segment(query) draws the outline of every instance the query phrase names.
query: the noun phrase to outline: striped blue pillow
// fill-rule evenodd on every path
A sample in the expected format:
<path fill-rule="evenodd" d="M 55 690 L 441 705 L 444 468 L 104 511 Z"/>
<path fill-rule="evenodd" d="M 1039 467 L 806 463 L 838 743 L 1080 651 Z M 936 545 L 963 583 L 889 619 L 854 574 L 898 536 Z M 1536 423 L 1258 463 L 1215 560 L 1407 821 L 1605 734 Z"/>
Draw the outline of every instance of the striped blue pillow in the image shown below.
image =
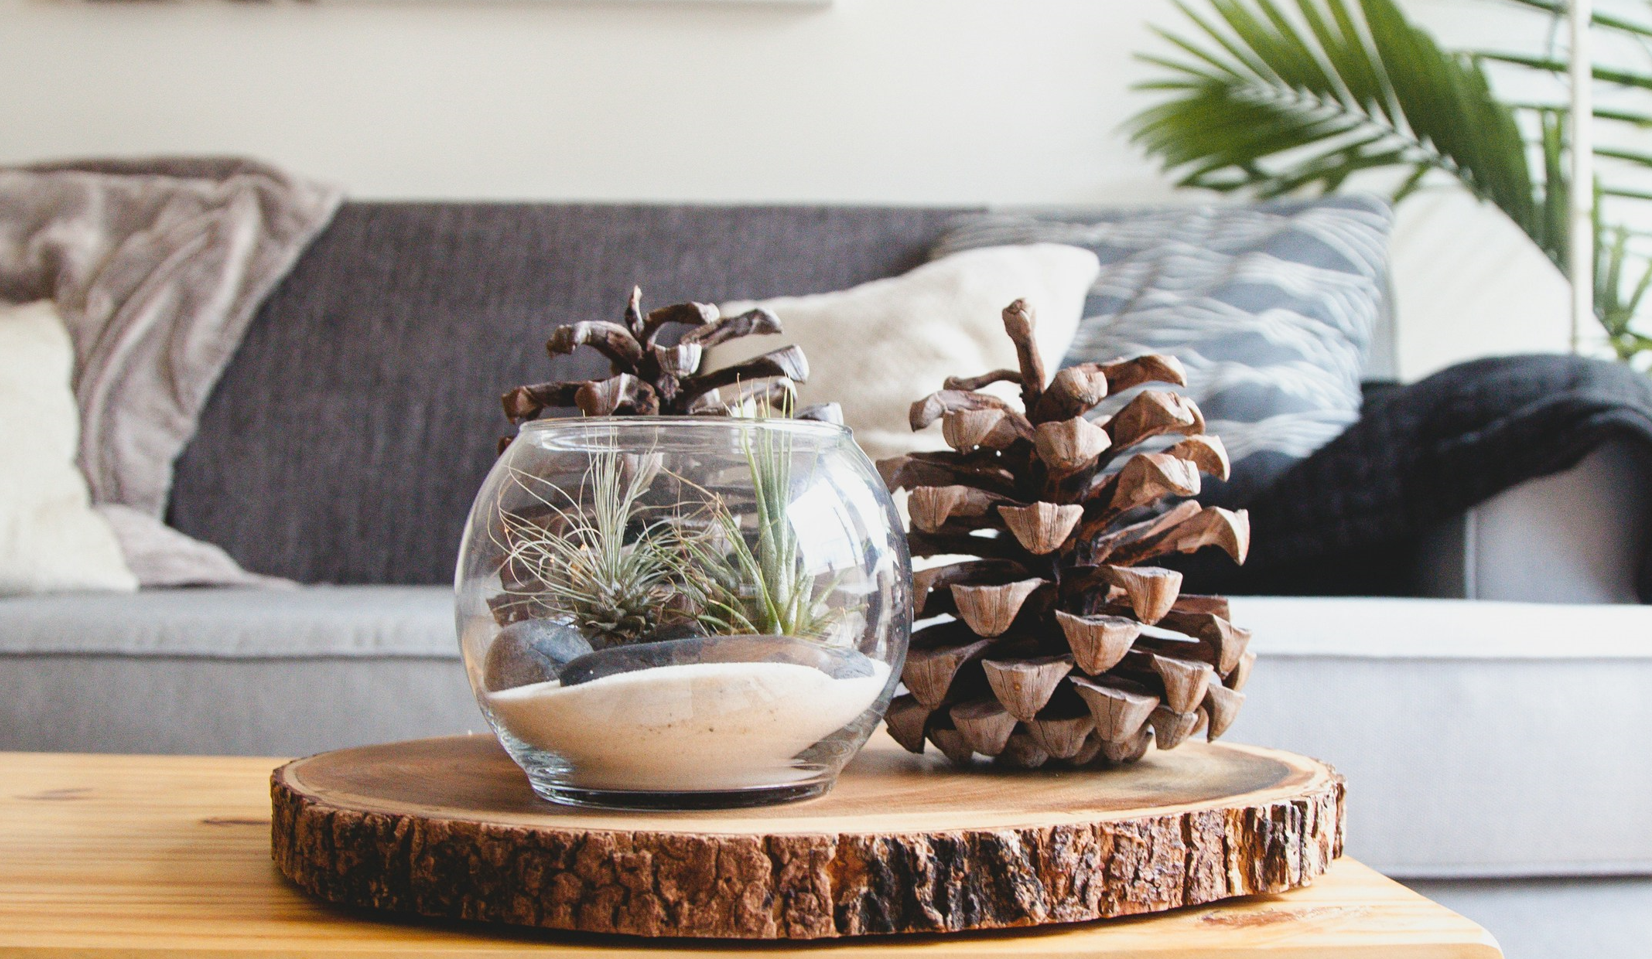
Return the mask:
<path fill-rule="evenodd" d="M 1209 431 L 1221 436 L 1235 465 L 1231 483 L 1208 490 L 1206 500 L 1238 505 L 1358 420 L 1361 372 L 1374 328 L 1385 307 L 1387 240 L 1393 217 L 1386 203 L 1375 197 L 1350 193 L 1311 201 L 1241 206 L 978 214 L 961 217 L 931 252 L 936 257 L 975 247 L 1038 242 L 1064 243 L 1095 251 L 1104 267 L 1088 297 L 1083 321 L 1064 362 L 1070 364 L 1155 352 L 1177 356 L 1188 370 L 1186 393 L 1204 411 Z M 1096 414 L 1106 416 L 1134 392 L 1110 400 Z"/>

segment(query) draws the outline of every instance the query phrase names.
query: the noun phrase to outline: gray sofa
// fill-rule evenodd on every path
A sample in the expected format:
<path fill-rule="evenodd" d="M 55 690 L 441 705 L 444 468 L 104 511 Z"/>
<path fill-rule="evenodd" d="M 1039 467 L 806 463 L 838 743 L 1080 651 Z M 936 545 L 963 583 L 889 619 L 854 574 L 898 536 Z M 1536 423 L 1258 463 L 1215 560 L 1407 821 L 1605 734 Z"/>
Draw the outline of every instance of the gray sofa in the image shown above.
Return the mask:
<path fill-rule="evenodd" d="M 463 517 L 504 429 L 496 398 L 503 388 L 549 376 L 540 343 L 554 321 L 611 315 L 633 281 L 656 303 L 825 291 L 901 272 L 920 262 L 954 210 L 437 204 L 348 204 L 264 307 L 206 409 L 198 436 L 179 460 L 170 521 L 187 533 L 221 545 L 250 569 L 310 584 L 294 590 L 192 590 L 0 600 L 0 749 L 298 754 L 364 742 L 483 729 L 458 661 L 449 585 Z M 1334 762 L 1350 779 L 1350 853 L 1482 921 L 1516 958 L 1642 956 L 1652 938 L 1652 764 L 1641 735 L 1652 723 L 1652 607 L 1599 602 L 1630 599 L 1623 558 L 1645 555 L 1649 506 L 1644 453 L 1607 449 L 1564 473 L 1510 491 L 1441 529 L 1416 569 L 1419 595 L 1458 599 L 1237 598 L 1234 618 L 1253 628 L 1260 658 L 1244 715 L 1229 737 L 1299 750 Z"/>

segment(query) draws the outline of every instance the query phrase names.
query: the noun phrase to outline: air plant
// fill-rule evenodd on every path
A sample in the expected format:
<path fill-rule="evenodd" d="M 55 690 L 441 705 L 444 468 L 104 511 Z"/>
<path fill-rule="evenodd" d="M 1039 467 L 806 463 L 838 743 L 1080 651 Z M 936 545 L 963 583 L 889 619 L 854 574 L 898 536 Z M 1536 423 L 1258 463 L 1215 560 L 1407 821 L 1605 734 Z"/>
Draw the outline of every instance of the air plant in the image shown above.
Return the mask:
<path fill-rule="evenodd" d="M 713 513 L 723 533 L 717 549 L 704 549 L 700 558 L 712 584 L 702 622 L 723 633 L 751 633 L 822 639 L 839 620 L 843 611 L 830 607 L 825 600 L 836 587 L 836 581 L 821 585 L 806 569 L 801 545 L 786 512 L 791 487 L 792 443 L 785 431 L 743 430 L 741 441 L 753 484 L 756 535 L 755 547 L 748 543 L 737 518 L 715 497 Z M 766 407 L 758 412 L 763 419 L 772 412 Z"/>
<path fill-rule="evenodd" d="M 510 484 L 527 495 L 534 515 L 499 505 L 495 537 L 506 557 L 502 569 L 508 609 L 524 605 L 536 614 L 565 618 L 608 645 L 644 642 L 664 627 L 697 624 L 705 609 L 712 584 L 694 560 L 702 554 L 708 534 L 706 524 L 689 522 L 674 510 L 647 506 L 639 502 L 660 470 L 658 455 L 625 455 L 614 449 L 594 454 L 579 487 L 590 495 L 588 504 L 549 480 L 513 468 Z"/>

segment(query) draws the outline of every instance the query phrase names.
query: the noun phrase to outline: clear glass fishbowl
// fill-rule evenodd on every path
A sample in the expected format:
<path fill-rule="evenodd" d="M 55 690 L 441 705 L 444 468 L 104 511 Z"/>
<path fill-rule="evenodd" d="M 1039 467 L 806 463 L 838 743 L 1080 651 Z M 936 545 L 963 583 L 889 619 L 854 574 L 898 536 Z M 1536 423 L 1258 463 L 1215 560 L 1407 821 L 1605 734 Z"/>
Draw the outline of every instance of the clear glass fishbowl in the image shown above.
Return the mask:
<path fill-rule="evenodd" d="M 462 543 L 456 582 L 457 624 L 466 670 L 479 704 L 501 742 L 541 797 L 557 802 L 630 808 L 695 808 L 767 804 L 823 794 L 876 727 L 897 685 L 911 629 L 910 557 L 889 492 L 846 428 L 828 423 L 776 418 L 692 417 L 598 417 L 537 420 L 526 424 L 489 473 L 473 506 Z"/>

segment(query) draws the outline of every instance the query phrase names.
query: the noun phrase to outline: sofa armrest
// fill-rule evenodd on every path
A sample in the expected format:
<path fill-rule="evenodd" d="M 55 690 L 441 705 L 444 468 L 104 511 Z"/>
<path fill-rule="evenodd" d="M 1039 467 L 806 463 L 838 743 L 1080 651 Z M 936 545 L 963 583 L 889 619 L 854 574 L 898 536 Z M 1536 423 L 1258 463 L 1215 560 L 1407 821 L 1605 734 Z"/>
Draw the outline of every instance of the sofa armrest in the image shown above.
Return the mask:
<path fill-rule="evenodd" d="M 1415 572 L 1417 594 L 1430 597 L 1558 603 L 1637 603 L 1637 578 L 1652 543 L 1652 456 L 1643 443 L 1620 440 L 1604 444 L 1568 470 L 1524 482 L 1437 526 L 1423 538 Z"/>

